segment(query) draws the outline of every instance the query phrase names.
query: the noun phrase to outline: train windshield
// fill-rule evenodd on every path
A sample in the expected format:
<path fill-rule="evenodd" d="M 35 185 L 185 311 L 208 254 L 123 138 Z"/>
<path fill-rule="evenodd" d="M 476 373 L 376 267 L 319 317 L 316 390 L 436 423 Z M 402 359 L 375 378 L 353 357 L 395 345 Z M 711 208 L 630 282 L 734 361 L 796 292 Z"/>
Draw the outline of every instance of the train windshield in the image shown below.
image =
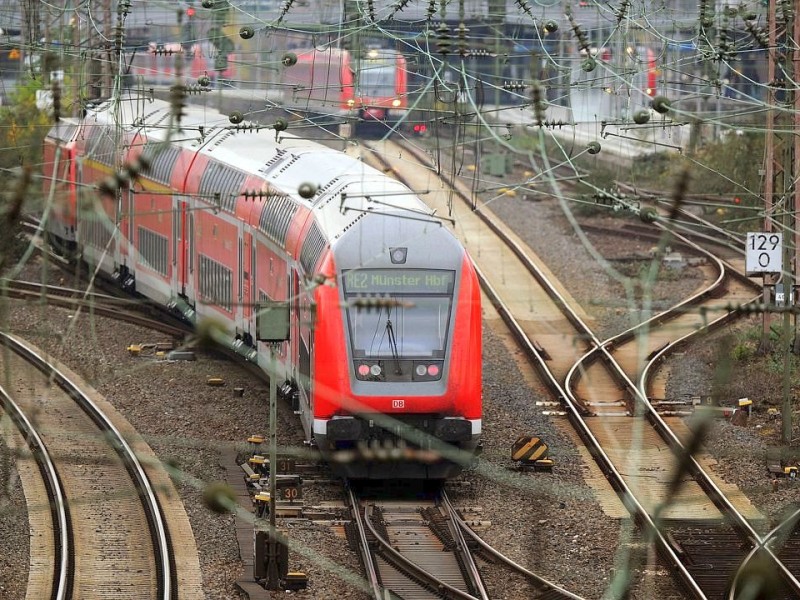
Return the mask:
<path fill-rule="evenodd" d="M 385 64 L 373 64 L 369 61 L 363 61 L 363 67 L 359 74 L 359 87 L 358 91 L 359 95 L 367 97 L 390 97 L 396 95 L 395 84 L 395 75 L 394 66 Z"/>
<path fill-rule="evenodd" d="M 443 358 L 445 353 L 455 277 L 455 272 L 444 270 L 389 269 L 362 269 L 346 271 L 343 278 L 348 320 L 353 351 L 356 358 Z"/>

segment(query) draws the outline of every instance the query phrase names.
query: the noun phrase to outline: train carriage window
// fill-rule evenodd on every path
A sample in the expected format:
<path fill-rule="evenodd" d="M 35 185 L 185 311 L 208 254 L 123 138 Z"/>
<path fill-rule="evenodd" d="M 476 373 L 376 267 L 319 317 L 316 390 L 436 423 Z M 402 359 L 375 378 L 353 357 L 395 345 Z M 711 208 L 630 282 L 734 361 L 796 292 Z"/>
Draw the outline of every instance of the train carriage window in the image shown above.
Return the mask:
<path fill-rule="evenodd" d="M 362 68 L 359 73 L 358 90 L 357 94 L 366 97 L 390 97 L 396 95 L 395 82 L 395 69 L 393 63 L 375 60 L 364 60 Z"/>
<path fill-rule="evenodd" d="M 209 200 L 217 193 L 220 195 L 221 203 L 223 209 L 229 212 L 233 212 L 235 199 L 239 194 L 242 185 L 245 179 L 245 174 L 216 162 L 211 162 L 203 173 L 200 184 L 199 189 L 200 194 Z"/>
<path fill-rule="evenodd" d="M 180 218 L 179 202 L 175 202 L 175 208 L 173 208 L 172 229 L 173 230 L 172 237 L 172 264 L 176 266 L 177 260 L 177 253 L 179 233 L 179 216 Z"/>
<path fill-rule="evenodd" d="M 230 312 L 232 308 L 232 284 L 233 278 L 231 270 L 219 263 L 203 255 L 199 255 L 199 280 L 200 288 L 198 291 L 199 296 L 205 301 L 216 305 Z"/>
<path fill-rule="evenodd" d="M 78 129 L 78 124 L 70 124 L 62 122 L 57 122 L 48 134 L 48 138 L 62 142 L 70 142 Z"/>
<path fill-rule="evenodd" d="M 211 297 L 214 302 L 218 302 L 219 295 L 218 274 L 218 264 L 212 261 L 210 265 L 211 269 Z"/>
<path fill-rule="evenodd" d="M 306 274 L 311 274 L 325 247 L 325 240 L 316 223 L 314 223 L 306 238 L 301 251 L 300 260 Z"/>
<path fill-rule="evenodd" d="M 260 230 L 267 234 L 271 239 L 282 246 L 285 245 L 286 237 L 291 221 L 299 207 L 287 196 L 282 194 L 270 193 L 267 197 L 259 221 L 259 226 Z"/>
<path fill-rule="evenodd" d="M 194 273 L 194 243 L 195 239 L 194 230 L 194 215 L 190 211 L 189 215 L 188 234 L 187 232 L 189 243 L 189 269 L 190 273 Z"/>
<path fill-rule="evenodd" d="M 342 278 L 351 340 L 354 357 L 444 358 L 447 346 L 447 338 L 456 272 L 447 270 L 397 269 L 361 269 L 345 271 Z M 375 308 L 366 309 L 377 297 L 385 301 Z"/>
<path fill-rule="evenodd" d="M 166 146 L 162 142 L 155 140 L 151 140 L 146 143 L 143 154 L 150 159 L 151 165 L 147 172 L 147 176 L 153 180 L 165 184 L 169 184 L 174 166 L 177 161 L 181 151 L 179 147 L 173 146 Z"/>
<path fill-rule="evenodd" d="M 168 241 L 166 237 L 139 226 L 137 232 L 139 243 L 139 251 L 142 263 L 158 273 L 165 276 L 168 274 Z"/>
<path fill-rule="evenodd" d="M 113 166 L 117 163 L 115 159 L 117 146 L 114 139 L 114 130 L 108 127 L 98 125 L 91 128 L 87 142 L 86 147 L 87 154 L 96 161 L 106 165 Z"/>

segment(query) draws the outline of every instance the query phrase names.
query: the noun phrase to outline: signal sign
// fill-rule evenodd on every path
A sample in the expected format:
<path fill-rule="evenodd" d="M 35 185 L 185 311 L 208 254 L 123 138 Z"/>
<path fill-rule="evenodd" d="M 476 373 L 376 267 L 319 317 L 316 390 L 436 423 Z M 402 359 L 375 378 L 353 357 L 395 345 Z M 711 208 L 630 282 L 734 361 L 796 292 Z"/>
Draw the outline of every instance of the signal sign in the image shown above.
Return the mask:
<path fill-rule="evenodd" d="M 767 232 L 763 233 L 755 232 L 748 232 L 746 240 L 746 272 L 748 276 L 760 274 L 777 273 L 782 272 L 782 250 L 783 246 L 782 233 L 775 233 Z"/>

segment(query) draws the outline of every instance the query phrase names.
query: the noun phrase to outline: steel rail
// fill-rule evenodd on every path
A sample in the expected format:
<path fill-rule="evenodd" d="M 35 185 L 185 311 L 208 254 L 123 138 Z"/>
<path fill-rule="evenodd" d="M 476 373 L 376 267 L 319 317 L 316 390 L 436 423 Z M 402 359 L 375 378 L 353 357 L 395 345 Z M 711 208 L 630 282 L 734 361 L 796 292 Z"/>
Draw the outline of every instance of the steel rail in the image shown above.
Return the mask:
<path fill-rule="evenodd" d="M 469 526 L 464 520 L 459 518 L 457 522 L 460 528 L 476 542 L 482 549 L 493 557 L 504 563 L 510 568 L 516 571 L 541 588 L 541 591 L 545 592 L 548 598 L 571 600 L 582 600 L 584 599 L 568 591 L 523 567 L 494 548 L 487 543 L 474 531 Z"/>
<path fill-rule="evenodd" d="M 133 450 L 117 428 L 91 399 L 83 393 L 79 386 L 63 373 L 52 365 L 47 360 L 21 340 L 12 335 L 0 331 L 0 342 L 33 364 L 48 377 L 52 376 L 58 385 L 75 400 L 93 421 L 102 429 L 110 434 L 110 442 L 118 453 L 141 492 L 142 504 L 151 526 L 158 579 L 158 600 L 172 600 L 178 593 L 175 578 L 175 567 L 170 549 L 169 534 L 157 496 L 144 468 Z"/>
<path fill-rule="evenodd" d="M 382 588 L 373 559 L 366 533 L 366 529 L 364 523 L 364 519 L 361 514 L 359 502 L 352 489 L 348 487 L 347 493 L 350 504 L 350 509 L 357 528 L 359 539 L 363 563 L 372 592 L 374 600 L 382 600 L 384 596 Z"/>
<path fill-rule="evenodd" d="M 50 598 L 54 600 L 65 600 L 72 597 L 72 577 L 74 548 L 72 542 L 73 534 L 68 516 L 68 511 L 65 495 L 57 469 L 44 442 L 33 424 L 22 409 L 13 399 L 4 387 L 0 386 L 0 404 L 17 426 L 27 443 L 36 461 L 49 494 L 54 533 L 57 543 L 55 544 L 56 560 L 53 566 L 53 587 Z"/>
<path fill-rule="evenodd" d="M 441 492 L 441 499 L 450 520 L 452 532 L 456 545 L 457 550 L 460 554 L 462 560 L 471 581 L 472 586 L 476 591 L 481 600 L 489 600 L 489 596 L 484 585 L 480 572 L 472 554 L 469 550 L 463 531 L 460 525 L 461 520 L 444 489 Z"/>
<path fill-rule="evenodd" d="M 481 600 L 474 596 L 462 591 L 439 579 L 392 547 L 390 543 L 382 537 L 370 520 L 368 513 L 369 507 L 365 506 L 363 512 L 363 519 L 361 523 L 365 524 L 387 558 L 406 571 L 415 579 L 435 591 L 441 597 L 447 600 Z M 357 502 L 353 507 L 357 512 L 360 507 Z M 383 600 L 383 595 L 375 596 L 376 600 Z M 369 546 L 365 545 L 364 550 L 369 552 Z M 351 502 L 356 499 L 353 494 Z M 390 589 L 385 591 L 392 593 Z"/>
<path fill-rule="evenodd" d="M 559 383 L 550 370 L 541 354 L 510 312 L 478 266 L 474 265 L 483 290 L 520 344 L 529 351 L 527 355 L 536 357 L 535 364 L 546 373 L 545 382 L 557 397 L 561 398 L 567 408 L 567 414 L 569 419 L 600 467 L 606 474 L 610 482 L 622 499 L 625 506 L 637 522 L 644 525 L 653 534 L 655 542 L 664 555 L 676 568 L 681 581 L 696 598 L 706 600 L 706 597 L 686 567 L 681 561 L 668 541 L 639 501 L 585 422 L 583 411 L 570 395 L 568 390 Z M 592 331 L 570 307 L 566 299 L 555 288 L 543 272 L 536 267 L 528 257 L 526 252 L 515 242 L 484 212 L 476 211 L 479 217 L 509 246 L 512 251 L 548 292 L 548 293 L 565 312 L 565 317 L 580 330 Z M 450 178 L 442 176 L 443 180 L 450 185 L 459 197 L 467 201 Z M 601 345 L 600 341 L 593 335 L 595 345 Z M 411 153 L 420 158 L 411 148 Z"/>

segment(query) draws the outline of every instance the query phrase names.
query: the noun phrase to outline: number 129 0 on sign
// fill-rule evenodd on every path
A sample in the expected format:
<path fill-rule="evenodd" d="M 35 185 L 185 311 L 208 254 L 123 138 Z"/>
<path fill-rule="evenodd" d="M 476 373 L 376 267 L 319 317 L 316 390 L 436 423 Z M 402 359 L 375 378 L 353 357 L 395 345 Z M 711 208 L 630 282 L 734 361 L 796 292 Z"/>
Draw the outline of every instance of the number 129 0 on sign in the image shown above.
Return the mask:
<path fill-rule="evenodd" d="M 746 242 L 746 271 L 747 275 L 770 273 L 780 273 L 782 269 L 782 252 L 783 246 L 782 233 L 763 232 L 748 232 Z"/>

